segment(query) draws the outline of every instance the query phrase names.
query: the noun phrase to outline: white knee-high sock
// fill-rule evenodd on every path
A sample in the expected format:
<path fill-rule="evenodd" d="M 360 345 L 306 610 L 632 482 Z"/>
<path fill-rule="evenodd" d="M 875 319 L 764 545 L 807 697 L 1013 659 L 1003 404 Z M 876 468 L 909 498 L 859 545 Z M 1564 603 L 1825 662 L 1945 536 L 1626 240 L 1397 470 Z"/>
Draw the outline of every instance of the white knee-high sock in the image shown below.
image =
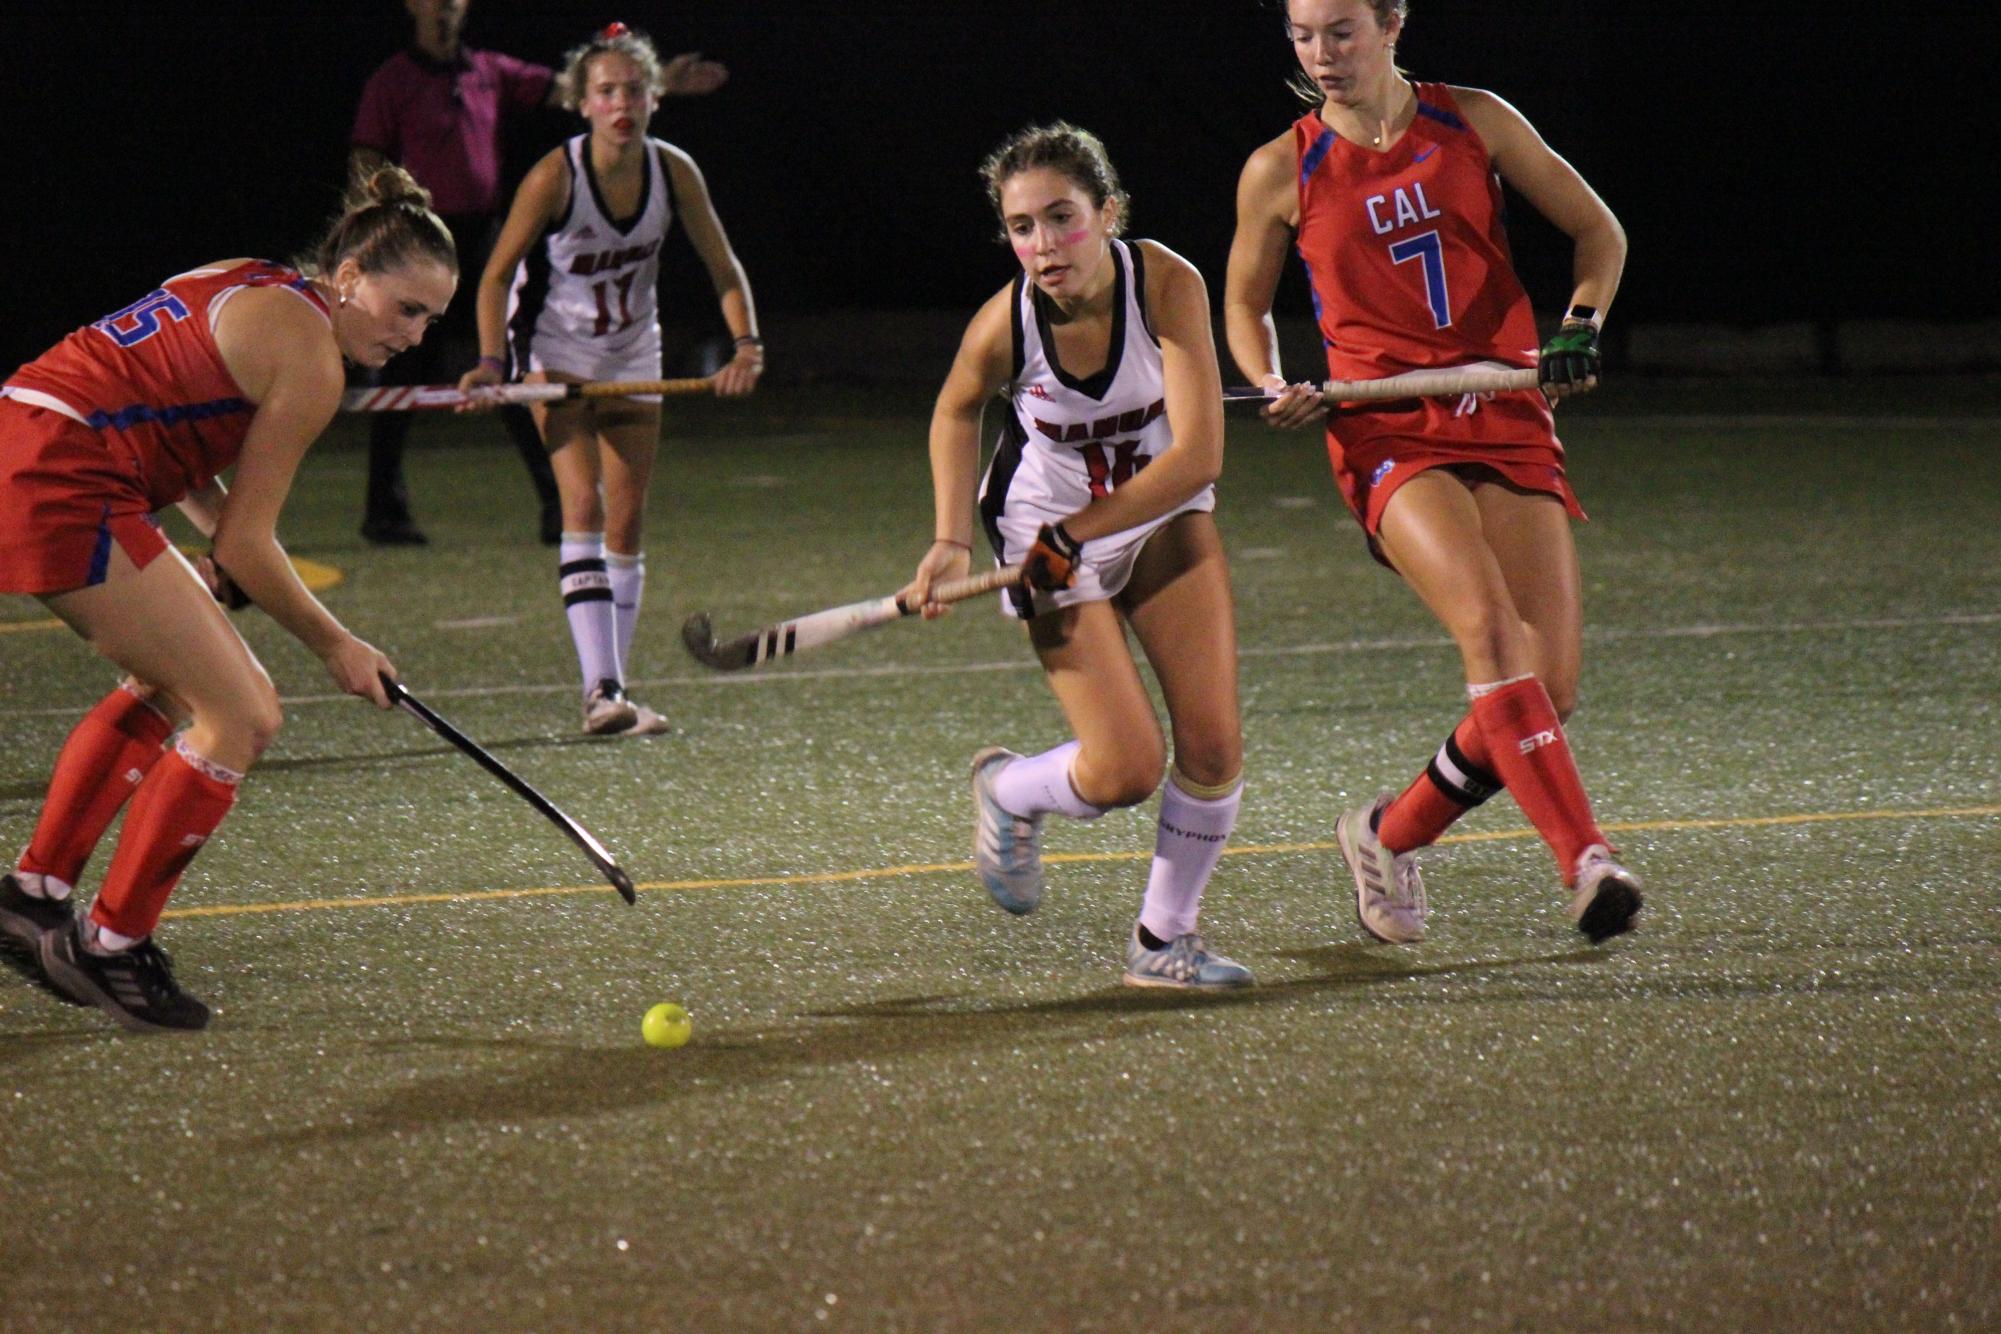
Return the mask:
<path fill-rule="evenodd" d="M 645 583 L 645 560 L 643 552 L 624 554 L 606 550 L 605 557 L 613 603 L 616 638 L 616 658 L 620 682 L 626 679 L 630 658 L 630 647 L 633 640 Z"/>
<path fill-rule="evenodd" d="M 605 679 L 623 683 L 618 661 L 612 586 L 607 572 L 602 532 L 579 533 L 564 532 L 559 549 L 560 587 L 567 619 L 579 661 L 585 693 Z"/>
<path fill-rule="evenodd" d="M 1092 820 L 1104 814 L 1106 808 L 1089 803 L 1079 796 L 1069 774 L 1081 744 L 1074 740 L 1044 752 L 1012 760 L 1000 768 L 993 781 L 994 796 L 1004 810 L 1026 818 L 1053 812 L 1077 820 Z"/>
<path fill-rule="evenodd" d="M 1195 930 L 1203 891 L 1235 826 L 1241 804 L 1242 784 L 1240 779 L 1222 796 L 1201 799 L 1183 790 L 1176 772 L 1165 782 L 1157 827 L 1156 846 L 1139 921 L 1155 937 L 1168 942 Z"/>

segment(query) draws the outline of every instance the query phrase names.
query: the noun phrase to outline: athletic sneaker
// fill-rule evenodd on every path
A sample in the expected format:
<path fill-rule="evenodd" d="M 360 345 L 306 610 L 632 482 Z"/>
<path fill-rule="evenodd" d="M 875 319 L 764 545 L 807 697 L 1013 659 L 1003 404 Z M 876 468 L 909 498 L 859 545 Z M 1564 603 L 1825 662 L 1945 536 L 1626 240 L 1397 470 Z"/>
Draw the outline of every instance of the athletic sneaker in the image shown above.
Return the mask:
<path fill-rule="evenodd" d="M 671 725 L 662 715 L 642 704 L 632 703 L 636 717 L 633 726 L 614 734 L 623 737 L 639 737 L 665 734 L 671 730 Z"/>
<path fill-rule="evenodd" d="M 46 933 L 66 929 L 74 919 L 74 907 L 71 898 L 54 899 L 27 894 L 14 873 L 0 875 L 0 962 L 32 984 L 67 1003 L 78 1004 L 49 981 L 40 960 L 40 939 Z"/>
<path fill-rule="evenodd" d="M 1391 854 L 1381 843 L 1374 827 L 1379 814 L 1393 799 L 1386 791 L 1372 802 L 1350 810 L 1337 820 L 1337 837 L 1343 858 L 1354 877 L 1356 888 L 1356 917 L 1365 933 L 1385 943 L 1416 943 L 1424 938 L 1428 905 L 1422 880 L 1413 854 Z"/>
<path fill-rule="evenodd" d="M 0 934 L 32 952 L 38 948 L 40 936 L 45 932 L 66 927 L 75 919 L 74 906 L 69 898 L 53 899 L 27 893 L 13 872 L 0 877 Z"/>
<path fill-rule="evenodd" d="M 1641 883 L 1636 875 L 1613 860 L 1605 845 L 1593 844 L 1580 854 L 1572 887 L 1573 897 L 1568 912 L 1580 930 L 1595 944 L 1630 930 L 1642 906 Z"/>
<path fill-rule="evenodd" d="M 638 720 L 638 711 L 625 696 L 622 686 L 615 680 L 607 678 L 598 682 L 587 694 L 583 706 L 583 731 L 591 736 L 621 733 L 631 730 Z"/>
<path fill-rule="evenodd" d="M 1158 950 L 1148 950 L 1141 942 L 1137 923 L 1129 939 L 1123 983 L 1127 986 L 1200 990 L 1222 990 L 1248 987 L 1254 984 L 1254 977 L 1248 968 L 1230 959 L 1209 952 L 1202 937 L 1194 933 L 1183 934 Z"/>
<path fill-rule="evenodd" d="M 208 1024 L 209 1012 L 204 1004 L 181 989 L 172 976 L 170 956 L 149 938 L 114 954 L 93 954 L 81 941 L 82 919 L 69 929 L 44 933 L 40 947 L 42 965 L 54 987 L 74 1000 L 98 1006 L 131 1031 L 199 1030 Z"/>
<path fill-rule="evenodd" d="M 977 752 L 972 761 L 972 788 L 976 811 L 976 828 L 973 848 L 976 873 L 997 905 L 1016 915 L 1029 913 L 1037 907 L 1044 891 L 1044 877 L 1039 852 L 1039 837 L 1043 818 L 1017 816 L 1001 807 L 992 792 L 992 780 L 1002 766 L 1020 756 L 1002 747 L 988 747 Z"/>

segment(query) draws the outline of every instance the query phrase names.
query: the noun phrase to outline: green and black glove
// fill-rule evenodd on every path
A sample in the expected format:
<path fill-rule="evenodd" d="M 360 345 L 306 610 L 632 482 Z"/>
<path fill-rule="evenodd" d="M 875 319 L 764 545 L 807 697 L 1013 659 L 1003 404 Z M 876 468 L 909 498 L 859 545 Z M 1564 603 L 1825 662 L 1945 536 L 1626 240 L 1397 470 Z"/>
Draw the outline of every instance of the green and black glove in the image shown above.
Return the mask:
<path fill-rule="evenodd" d="M 1539 383 L 1544 386 L 1584 387 L 1599 376 L 1601 364 L 1598 328 L 1590 321 L 1566 319 L 1557 332 L 1540 351 Z"/>

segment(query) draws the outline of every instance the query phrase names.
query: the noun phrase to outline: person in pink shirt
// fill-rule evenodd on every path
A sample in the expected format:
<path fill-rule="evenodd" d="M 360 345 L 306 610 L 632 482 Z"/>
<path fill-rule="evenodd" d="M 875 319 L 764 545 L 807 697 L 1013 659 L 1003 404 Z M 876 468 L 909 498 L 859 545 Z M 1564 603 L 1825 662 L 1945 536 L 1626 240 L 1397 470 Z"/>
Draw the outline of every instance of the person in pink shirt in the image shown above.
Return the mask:
<path fill-rule="evenodd" d="M 402 165 L 431 193 L 433 208 L 452 231 L 465 272 L 480 273 L 509 198 L 502 175 L 508 123 L 545 106 L 554 106 L 554 73 L 549 67 L 462 43 L 461 35 L 470 0 L 404 0 L 414 24 L 413 45 L 382 63 L 365 85 L 351 135 L 350 174 L 358 179 L 388 161 Z M 367 490 L 361 534 L 377 544 L 416 545 L 427 541 L 411 515 L 402 458 L 411 420 L 406 413 L 381 413 L 372 419 Z M 443 383 L 451 380 L 449 348 L 474 338 L 470 300 L 456 303 L 434 335 L 379 374 L 377 382 L 391 384 Z M 552 544 L 560 537 L 561 517 L 556 484 L 542 443 L 526 410 L 501 409 L 501 419 L 523 459 L 541 504 L 541 539 Z M 698 96 L 716 90 L 727 78 L 725 67 L 689 52 L 663 63 L 666 93 Z"/>

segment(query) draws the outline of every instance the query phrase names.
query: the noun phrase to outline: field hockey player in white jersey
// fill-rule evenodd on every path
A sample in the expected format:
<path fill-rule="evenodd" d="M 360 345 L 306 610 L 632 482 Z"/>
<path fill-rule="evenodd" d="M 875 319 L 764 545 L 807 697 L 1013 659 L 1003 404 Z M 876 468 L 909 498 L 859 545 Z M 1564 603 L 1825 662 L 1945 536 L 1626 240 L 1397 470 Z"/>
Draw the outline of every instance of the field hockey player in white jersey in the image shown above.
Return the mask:
<path fill-rule="evenodd" d="M 1133 986 L 1221 989 L 1251 985 L 1250 970 L 1208 950 L 1197 930 L 1200 899 L 1240 809 L 1242 756 L 1233 607 L 1224 551 L 1211 513 L 1224 447 L 1220 381 L 1205 284 L 1194 267 L 1156 242 L 1118 240 L 1129 207 L 1101 143 L 1085 131 L 1063 123 L 1021 131 L 987 158 L 981 174 L 1023 271 L 974 316 L 936 404 L 930 430 L 936 537 L 904 595 L 923 603 L 935 582 L 967 573 L 976 512 L 999 561 L 1025 565 L 1025 585 L 1003 595 L 1007 610 L 1022 619 L 1075 739 L 1033 756 L 990 747 L 973 757 L 976 870 L 991 896 L 1010 913 L 1030 913 L 1043 896 L 1040 831 L 1050 813 L 1084 821 L 1145 800 L 1160 786 L 1167 757 L 1161 728 L 1126 641 L 1131 627 L 1165 695 L 1174 742 L 1145 897 L 1127 947 L 1124 981 Z M 1009 398 L 998 446 L 975 500 L 982 409 L 1004 386 Z"/>
<path fill-rule="evenodd" d="M 657 312 L 658 253 L 676 213 L 710 277 L 735 346 L 734 358 L 712 378 L 717 395 L 738 396 L 752 392 L 765 364 L 750 286 L 711 204 L 702 173 L 686 152 L 646 134 L 663 83 L 660 60 L 646 36 L 616 22 L 568 53 L 557 83 L 565 106 L 582 113 L 591 128 L 545 156 L 525 175 L 477 291 L 480 363 L 460 380 L 461 388 L 503 382 L 511 364 L 526 382 L 661 379 L 661 338 Z M 656 396 L 591 400 L 532 407 L 558 481 L 563 517 L 559 570 L 562 596 L 582 675 L 584 731 L 599 735 L 644 736 L 669 730 L 664 717 L 627 699 L 624 682 L 646 574 L 642 546 L 645 501 L 662 424 Z"/>

